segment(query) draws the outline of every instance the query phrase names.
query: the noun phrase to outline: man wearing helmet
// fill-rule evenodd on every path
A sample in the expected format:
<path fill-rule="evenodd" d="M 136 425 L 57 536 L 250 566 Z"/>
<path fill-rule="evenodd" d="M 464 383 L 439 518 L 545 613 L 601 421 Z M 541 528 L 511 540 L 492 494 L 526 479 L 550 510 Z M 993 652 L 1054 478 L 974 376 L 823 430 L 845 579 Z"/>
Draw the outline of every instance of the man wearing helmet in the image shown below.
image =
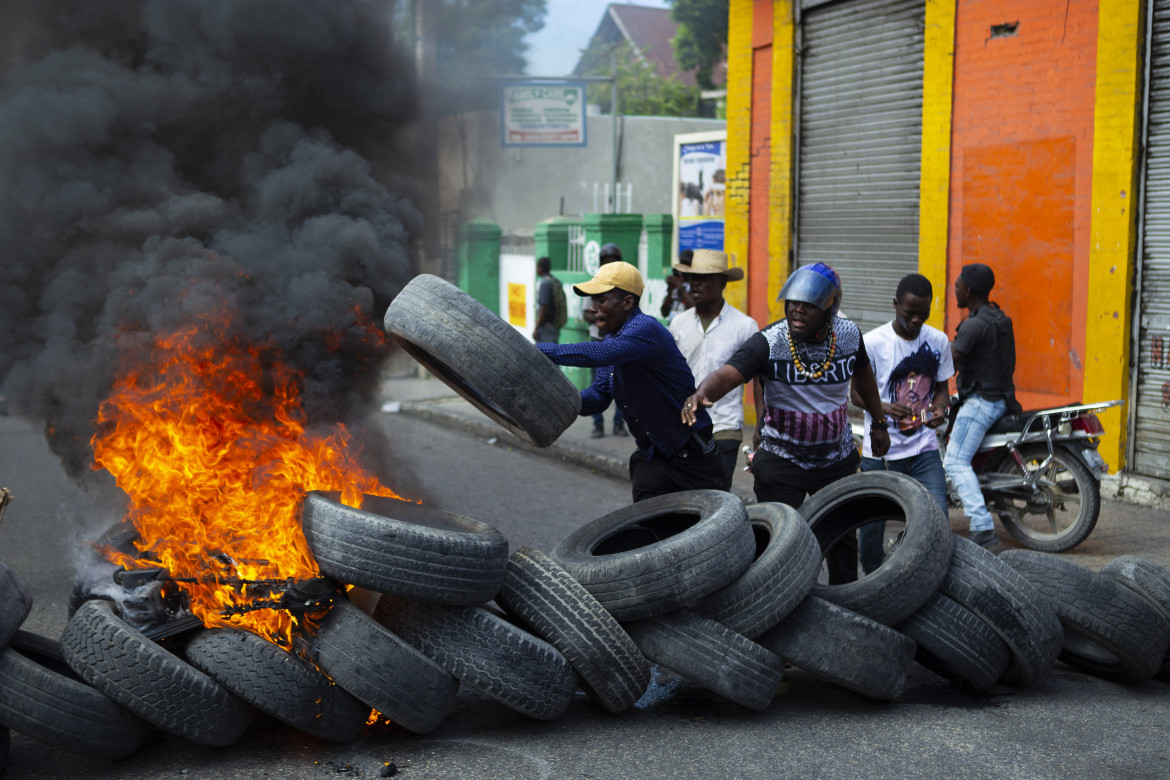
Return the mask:
<path fill-rule="evenodd" d="M 799 268 L 790 275 L 778 298 L 785 300 L 785 319 L 772 323 L 748 339 L 725 365 L 710 374 L 684 404 L 681 417 L 686 424 L 695 423 L 697 409 L 708 407 L 733 390 L 757 377 L 762 381 L 765 413 L 757 424 L 760 443 L 751 463 L 756 499 L 761 502 L 775 501 L 797 507 L 808 495 L 857 470 L 860 458 L 853 440 L 846 407 L 853 387 L 872 416 L 869 439 L 874 457 L 883 457 L 889 447 L 888 423 L 882 411 L 880 395 L 858 326 L 850 320 L 837 316 L 842 296 L 838 273 L 822 262 Z M 852 534 L 836 544 L 828 556 L 830 584 L 839 584 L 856 580 L 857 542 Z"/>

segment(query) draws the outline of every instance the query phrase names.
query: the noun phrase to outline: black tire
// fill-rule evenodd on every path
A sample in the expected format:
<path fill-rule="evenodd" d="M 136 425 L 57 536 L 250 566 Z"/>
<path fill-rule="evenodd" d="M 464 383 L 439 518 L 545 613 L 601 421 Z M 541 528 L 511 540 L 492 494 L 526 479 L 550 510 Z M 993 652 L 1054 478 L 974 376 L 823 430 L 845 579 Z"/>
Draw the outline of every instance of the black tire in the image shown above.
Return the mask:
<path fill-rule="evenodd" d="M 892 701 L 901 694 L 915 654 L 916 645 L 911 639 L 892 628 L 840 606 L 810 594 L 791 614 L 757 639 L 760 644 L 785 660 L 817 677 L 875 700 Z"/>
<path fill-rule="evenodd" d="M 650 665 L 633 641 L 608 611 L 562 568 L 541 552 L 531 547 L 523 547 L 515 552 L 509 560 L 507 572 L 496 601 L 527 627 L 562 653 L 580 676 L 585 690 L 596 703 L 613 713 L 621 712 L 636 703 L 645 691 L 650 680 Z"/>
<path fill-rule="evenodd" d="M 340 581 L 381 593 L 391 593 L 413 599 L 468 606 L 486 603 L 494 597 L 504 576 L 508 554 L 508 540 L 490 525 L 470 518 L 388 498 L 365 496 L 362 510 L 339 504 L 336 493 L 312 492 L 306 496 L 302 511 L 304 534 L 323 574 Z"/>
<path fill-rule="evenodd" d="M 1170 621 L 1170 573 L 1160 566 L 1148 560 L 1129 555 L 1116 558 L 1101 568 L 1100 573 L 1128 587 L 1149 600 L 1166 618 Z M 1160 680 L 1170 682 L 1170 654 L 1164 659 L 1155 677 Z"/>
<path fill-rule="evenodd" d="M 63 655 L 70 667 L 91 685 L 138 716 L 169 733 L 209 746 L 225 746 L 235 743 L 247 728 L 254 710 L 214 680 L 148 639 L 115 616 L 109 603 L 103 600 L 91 600 L 82 605 L 70 620 L 60 642 Z"/>
<path fill-rule="evenodd" d="M 1012 653 L 1012 659 L 1001 680 L 1011 685 L 1024 686 L 1033 684 L 1043 677 L 1059 655 L 1064 638 L 1061 623 L 1049 603 L 1032 584 L 1013 568 L 987 550 L 963 537 L 955 536 L 951 565 L 939 588 L 940 592 L 964 606 L 986 621 L 1003 639 Z"/>
<path fill-rule="evenodd" d="M 1000 557 L 1033 584 L 1050 604 L 1062 623 L 1065 637 L 1059 658 L 1068 665 L 1096 676 L 1120 682 L 1134 682 L 1152 678 L 1158 671 L 1170 646 L 1170 622 L 1149 600 L 1118 582 L 1071 561 L 1051 554 L 1030 550 L 1015 549 L 1003 551 Z"/>
<path fill-rule="evenodd" d="M 769 705 L 783 677 L 783 659 L 758 644 L 715 621 L 699 616 L 686 608 L 671 613 L 625 624 L 625 628 L 643 654 L 651 660 L 714 693 L 746 708 L 762 712 Z"/>
<path fill-rule="evenodd" d="M 936 593 L 915 613 L 894 627 L 917 643 L 916 659 L 927 668 L 952 681 L 961 681 L 978 691 L 988 691 L 1002 675 L 1011 660 L 1011 652 L 1004 641 L 989 624 L 972 612 L 946 596 Z"/>
<path fill-rule="evenodd" d="M 118 567 L 106 559 L 101 553 L 102 548 L 110 547 L 118 551 L 135 557 L 140 554 L 133 544 L 141 536 L 133 524 L 125 520 L 120 520 L 110 526 L 90 544 L 85 544 L 81 552 L 84 560 L 78 568 L 85 572 L 86 580 L 76 579 L 72 584 L 67 607 L 67 614 L 70 618 L 82 603 L 94 598 L 102 598 L 112 601 L 109 591 L 113 584 L 112 575 Z"/>
<path fill-rule="evenodd" d="M 486 609 L 478 607 L 456 607 L 411 601 L 385 594 L 379 601 L 374 618 L 435 661 L 463 683 L 523 714 L 541 720 L 551 720 L 563 714 L 577 688 L 576 676 L 564 656 L 551 645 Z"/>
<path fill-rule="evenodd" d="M 742 502 L 734 495 L 720 491 L 698 490 L 665 495 L 632 504 L 591 522 L 573 532 L 553 550 L 551 557 L 577 580 L 619 621 L 642 619 L 698 604 L 702 599 L 733 582 L 750 566 L 755 550 L 754 536 Z"/>
<path fill-rule="evenodd" d="M 366 725 L 371 709 L 332 681 L 322 671 L 300 657 L 250 631 L 226 628 L 198 630 L 187 642 L 185 652 L 188 661 L 254 707 L 291 726 L 313 736 L 330 741 L 347 742 L 357 737 Z"/>
<path fill-rule="evenodd" d="M 322 621 L 313 644 L 315 659 L 334 681 L 396 724 L 416 734 L 425 734 L 434 730 L 453 707 L 459 682 L 431 659 L 379 624 L 363 611 L 348 601 L 338 601 Z"/>
<path fill-rule="evenodd" d="M 506 322 L 462 290 L 435 276 L 423 274 L 410 281 L 390 304 L 384 319 L 385 330 L 415 359 L 491 419 L 524 440 L 542 448 L 551 444 L 576 420 L 580 409 L 580 393 L 557 366 Z"/>
<path fill-rule="evenodd" d="M 904 536 L 875 571 L 857 581 L 838 585 L 813 585 L 812 594 L 887 625 L 894 625 L 917 611 L 935 591 L 946 572 L 952 553 L 952 535 L 949 522 L 936 501 L 921 483 L 900 473 L 876 471 L 852 475 L 831 484 L 809 497 L 799 509 L 816 535 L 822 551 L 827 551 L 840 539 L 875 519 L 905 519 Z"/>
<path fill-rule="evenodd" d="M 816 538 L 803 518 L 794 508 L 778 503 L 761 503 L 748 506 L 747 513 L 755 541 L 756 553 L 754 561 L 740 577 L 729 585 L 707 597 L 694 607 L 695 612 L 720 623 L 735 632 L 750 638 L 761 634 L 791 612 L 808 594 L 815 583 L 820 566 L 820 550 Z"/>
<path fill-rule="evenodd" d="M 2 776 L 6 771 L 10 746 L 10 733 L 7 727 L 0 726 L 0 776 Z"/>
<path fill-rule="evenodd" d="M 1082 542 L 1094 529 L 1100 512 L 1100 489 L 1098 481 L 1076 455 L 1062 447 L 1056 447 L 1045 475 L 1038 484 L 1041 490 L 1039 497 L 1022 496 L 1018 498 L 995 495 L 990 502 L 992 512 L 998 516 L 1004 528 L 1020 544 L 1027 548 L 1049 552 L 1067 551 Z M 1029 471 L 1035 471 L 1048 457 L 1047 446 L 1031 446 L 1018 449 Z M 996 472 L 1018 475 L 1018 468 L 1010 455 L 996 465 Z"/>
<path fill-rule="evenodd" d="M 0 560 L 0 648 L 6 646 L 25 620 L 32 606 L 32 597 L 22 582 L 8 566 Z"/>
<path fill-rule="evenodd" d="M 150 731 L 150 726 L 81 680 L 66 664 L 56 642 L 21 630 L 0 654 L 0 723 L 56 749 L 109 759 L 119 759 L 130 755 L 143 743 Z"/>

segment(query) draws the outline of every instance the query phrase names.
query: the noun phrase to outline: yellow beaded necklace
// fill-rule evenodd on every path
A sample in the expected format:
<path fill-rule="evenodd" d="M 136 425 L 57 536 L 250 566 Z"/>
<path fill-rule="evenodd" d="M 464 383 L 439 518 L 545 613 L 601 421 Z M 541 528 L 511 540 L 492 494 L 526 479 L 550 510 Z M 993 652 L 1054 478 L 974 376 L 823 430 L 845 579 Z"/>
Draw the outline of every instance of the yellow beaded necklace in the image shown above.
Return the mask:
<path fill-rule="evenodd" d="M 791 331 L 787 329 L 786 334 L 795 369 L 798 374 L 808 379 L 815 380 L 822 378 L 832 362 L 836 352 L 837 340 L 835 329 L 830 322 L 830 341 L 828 354 L 823 363 L 813 371 L 808 370 L 801 359 L 791 335 Z"/>

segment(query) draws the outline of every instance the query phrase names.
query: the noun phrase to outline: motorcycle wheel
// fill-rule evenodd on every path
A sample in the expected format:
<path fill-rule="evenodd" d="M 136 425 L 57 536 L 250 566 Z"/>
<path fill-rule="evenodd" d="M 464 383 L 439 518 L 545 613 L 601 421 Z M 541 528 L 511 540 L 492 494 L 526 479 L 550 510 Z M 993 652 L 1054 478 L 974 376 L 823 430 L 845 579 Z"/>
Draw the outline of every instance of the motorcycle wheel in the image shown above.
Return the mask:
<path fill-rule="evenodd" d="M 1016 496 L 1007 490 L 997 491 L 990 496 L 989 505 L 1010 535 L 1025 548 L 1049 552 L 1064 552 L 1085 540 L 1095 527 L 1100 509 L 1100 491 L 1098 482 L 1076 456 L 1061 448 L 1056 448 L 1051 461 L 1038 482 L 1039 494 L 1030 497 L 1022 489 Z M 1019 449 L 1029 473 L 1038 470 L 1048 455 L 1046 446 Z M 1017 474 L 1017 467 L 1010 455 L 999 460 L 993 468 L 996 474 Z"/>

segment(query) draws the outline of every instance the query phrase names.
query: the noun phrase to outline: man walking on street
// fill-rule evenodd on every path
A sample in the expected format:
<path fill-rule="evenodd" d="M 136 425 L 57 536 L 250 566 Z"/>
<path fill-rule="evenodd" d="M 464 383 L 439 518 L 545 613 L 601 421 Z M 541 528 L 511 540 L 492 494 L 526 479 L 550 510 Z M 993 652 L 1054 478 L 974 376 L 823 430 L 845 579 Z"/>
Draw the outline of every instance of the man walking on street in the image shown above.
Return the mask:
<path fill-rule="evenodd" d="M 722 294 L 728 282 L 742 280 L 744 276 L 742 268 L 728 268 L 726 253 L 712 250 L 695 250 L 689 265 L 677 263 L 672 267 L 681 274 L 683 282 L 689 285 L 694 305 L 670 320 L 669 329 L 688 364 L 697 383 L 726 363 L 745 341 L 759 330 L 755 321 L 725 301 Z M 720 399 L 708 410 L 713 422 L 715 446 L 724 465 L 724 490 L 730 491 L 738 458 L 744 419 L 742 393 L 732 392 Z"/>
<path fill-rule="evenodd" d="M 885 459 L 875 458 L 869 441 L 863 441 L 861 472 L 887 469 L 908 475 L 921 483 L 935 499 L 945 516 L 947 512 L 946 478 L 934 429 L 944 422 L 949 404 L 948 381 L 954 374 L 949 340 L 945 333 L 924 323 L 930 314 L 933 289 L 930 280 L 915 272 L 906 276 L 899 282 L 893 302 L 894 319 L 864 334 L 865 348 L 874 372 L 882 404 L 882 413 L 896 423 L 890 435 L 891 443 Z M 862 570 L 868 574 L 880 566 L 883 558 L 884 522 L 874 522 L 857 529 Z M 855 406 L 864 407 L 861 396 L 853 389 L 851 399 Z M 865 421 L 867 428 L 873 418 L 866 410 Z"/>
<path fill-rule="evenodd" d="M 595 320 L 590 297 L 584 295 L 583 306 L 583 318 L 589 325 L 589 333 L 591 341 L 600 342 L 602 338 Z M 599 257 L 599 265 L 604 266 L 610 262 L 622 262 L 622 255 L 620 247 L 612 243 L 606 243 L 600 248 Z M 612 431 L 614 436 L 623 437 L 628 435 L 624 422 L 622 409 L 619 405 L 615 405 Z M 602 438 L 605 434 L 603 413 L 593 414 L 593 423 L 592 438 Z M 596 380 L 596 370 L 592 377 Z"/>
<path fill-rule="evenodd" d="M 987 430 L 1005 413 L 1020 411 L 1014 393 L 1015 342 L 1012 322 L 988 296 L 996 281 L 992 269 L 985 264 L 967 264 L 954 284 L 957 305 L 968 310 L 968 315 L 958 326 L 952 348 L 953 363 L 957 371 L 957 389 L 961 405 L 952 425 L 944 459 L 944 471 L 955 487 L 969 520 L 969 539 L 987 548 L 999 545 L 992 519 L 971 462 Z"/>
<path fill-rule="evenodd" d="M 807 496 L 856 471 L 860 458 L 854 444 L 847 409 L 851 384 L 873 417 L 869 432 L 874 457 L 884 456 L 889 446 L 888 423 L 881 410 L 881 401 L 859 328 L 851 321 L 837 316 L 842 297 L 840 278 L 830 266 L 820 262 L 799 268 L 790 275 L 778 297 L 785 300 L 785 319 L 771 324 L 748 339 L 726 364 L 706 377 L 683 407 L 683 421 L 691 425 L 701 419 L 697 413 L 757 376 L 762 379 L 765 414 L 760 421 L 761 445 L 751 461 L 756 498 L 758 502 L 775 501 L 798 507 Z M 830 550 L 828 557 L 830 584 L 854 582 L 857 572 L 857 537 L 849 533 Z"/>
<path fill-rule="evenodd" d="M 549 257 L 542 257 L 537 261 L 536 270 L 540 282 L 538 287 L 537 300 L 536 327 L 533 333 L 534 342 L 544 342 L 557 343 L 559 339 L 559 328 L 555 323 L 556 305 L 555 285 L 559 284 L 551 274 L 551 263 Z"/>
<path fill-rule="evenodd" d="M 577 295 L 592 297 L 591 309 L 602 340 L 563 345 L 540 343 L 536 346 L 558 365 L 597 368 L 592 385 L 581 392 L 581 416 L 601 413 L 613 402 L 624 411 L 637 448 L 629 460 L 634 502 L 660 495 L 692 489 L 720 489 L 723 483 L 723 468 L 712 437 L 711 420 L 704 409 L 692 419 L 693 428 L 681 422 L 682 402 L 695 391 L 692 374 L 668 330 L 653 317 L 642 312 L 638 304 L 645 285 L 637 269 L 625 262 L 613 262 L 603 265 L 591 281 L 573 286 Z"/>

